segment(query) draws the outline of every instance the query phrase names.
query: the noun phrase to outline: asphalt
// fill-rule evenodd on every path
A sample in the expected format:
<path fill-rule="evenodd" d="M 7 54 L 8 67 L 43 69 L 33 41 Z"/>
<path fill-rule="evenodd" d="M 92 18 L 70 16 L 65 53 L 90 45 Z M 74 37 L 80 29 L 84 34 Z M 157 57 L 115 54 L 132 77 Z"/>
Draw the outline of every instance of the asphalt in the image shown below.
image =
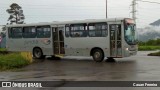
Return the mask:
<path fill-rule="evenodd" d="M 105 62 L 98 63 L 94 62 L 91 57 L 67 57 L 61 59 L 63 60 L 41 60 L 39 61 L 16 71 L 0 72 L 0 81 L 160 81 L 160 57 L 148 56 L 146 55 L 149 53 L 154 52 L 156 51 L 141 51 L 135 56 L 130 57 L 126 58 L 116 59 L 116 62 L 109 63 L 104 61 Z M 159 90 L 160 88 L 122 88 L 118 90 Z M 58 90 L 71 90 L 75 90 L 75 88 L 74 87 L 68 88 L 61 87 L 59 88 L 44 88 L 42 89 L 49 90 L 55 89 Z M 96 90 L 101 90 L 106 89 L 105 87 L 101 88 L 95 87 L 94 89 L 93 87 L 89 88 L 85 87 L 84 88 L 80 87 L 82 88 L 78 88 L 78 90 L 85 90 L 89 89 Z M 0 88 L 0 89 L 5 90 L 9 90 L 5 88 Z M 115 90 L 118 88 L 110 88 L 109 89 Z M 41 88 L 37 88 L 37 90 L 41 90 Z"/>

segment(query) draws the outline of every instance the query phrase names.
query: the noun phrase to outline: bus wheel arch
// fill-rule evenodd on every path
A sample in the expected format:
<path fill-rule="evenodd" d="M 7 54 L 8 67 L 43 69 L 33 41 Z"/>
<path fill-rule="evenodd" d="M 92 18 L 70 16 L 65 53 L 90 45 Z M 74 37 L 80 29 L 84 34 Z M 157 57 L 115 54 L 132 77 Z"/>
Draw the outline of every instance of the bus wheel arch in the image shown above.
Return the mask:
<path fill-rule="evenodd" d="M 95 47 L 96 48 L 92 48 L 90 54 L 93 58 L 94 61 L 98 62 L 102 62 L 104 59 L 104 52 L 101 48 Z"/>
<path fill-rule="evenodd" d="M 34 47 L 32 53 L 34 58 L 39 59 L 44 59 L 45 55 L 44 57 L 43 52 L 41 48 L 39 47 Z"/>

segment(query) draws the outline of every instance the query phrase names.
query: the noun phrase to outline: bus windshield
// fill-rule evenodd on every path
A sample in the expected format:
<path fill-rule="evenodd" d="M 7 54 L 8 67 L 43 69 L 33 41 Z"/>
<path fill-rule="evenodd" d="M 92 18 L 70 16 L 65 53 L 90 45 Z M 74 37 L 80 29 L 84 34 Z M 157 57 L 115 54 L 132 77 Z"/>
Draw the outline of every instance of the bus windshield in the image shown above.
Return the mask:
<path fill-rule="evenodd" d="M 137 35 L 136 28 L 135 24 L 128 24 L 124 27 L 127 27 L 125 28 L 125 32 L 124 36 L 125 34 L 125 39 L 128 44 L 131 45 L 136 45 L 137 43 Z"/>

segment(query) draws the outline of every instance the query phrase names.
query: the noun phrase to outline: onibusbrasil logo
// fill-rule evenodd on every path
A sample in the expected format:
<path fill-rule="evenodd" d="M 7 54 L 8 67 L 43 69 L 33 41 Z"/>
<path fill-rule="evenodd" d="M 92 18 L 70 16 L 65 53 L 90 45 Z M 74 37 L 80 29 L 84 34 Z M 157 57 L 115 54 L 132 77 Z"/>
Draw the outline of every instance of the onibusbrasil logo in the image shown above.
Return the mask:
<path fill-rule="evenodd" d="M 23 82 L 25 83 L 19 82 L 2 82 L 2 87 L 19 87 L 19 88 L 23 87 L 21 88 L 26 87 L 36 87 L 41 88 L 42 86 L 42 84 L 40 83 L 35 83 Z"/>

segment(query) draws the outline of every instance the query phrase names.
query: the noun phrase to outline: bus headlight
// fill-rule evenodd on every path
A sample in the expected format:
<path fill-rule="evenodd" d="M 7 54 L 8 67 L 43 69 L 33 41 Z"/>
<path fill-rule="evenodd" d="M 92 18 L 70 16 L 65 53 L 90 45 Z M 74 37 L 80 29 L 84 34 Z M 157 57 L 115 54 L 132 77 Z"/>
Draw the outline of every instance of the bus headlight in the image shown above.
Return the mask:
<path fill-rule="evenodd" d="M 130 50 L 128 49 L 130 48 L 126 48 L 126 51 Z"/>

